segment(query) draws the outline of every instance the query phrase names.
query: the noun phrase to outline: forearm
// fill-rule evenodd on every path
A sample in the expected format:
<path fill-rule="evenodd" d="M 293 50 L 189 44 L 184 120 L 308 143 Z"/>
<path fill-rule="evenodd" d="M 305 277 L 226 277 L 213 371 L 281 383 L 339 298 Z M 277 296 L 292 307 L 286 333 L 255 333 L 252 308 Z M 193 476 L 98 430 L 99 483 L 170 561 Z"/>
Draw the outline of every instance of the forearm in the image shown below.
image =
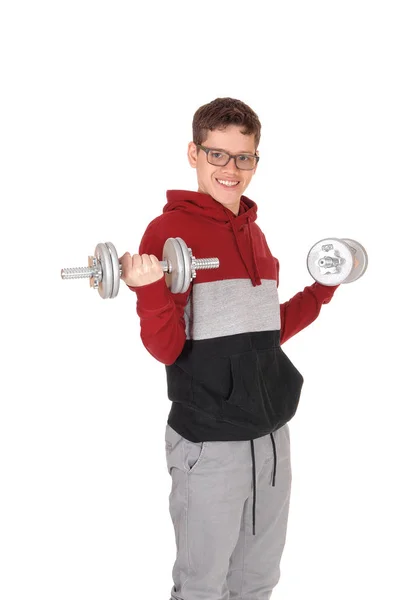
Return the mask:
<path fill-rule="evenodd" d="M 128 286 L 137 294 L 137 313 L 140 319 L 141 338 L 145 347 L 151 355 L 164 364 L 173 364 L 182 351 L 186 337 L 185 329 L 184 310 L 191 288 L 184 294 L 172 294 L 166 285 L 164 278 L 151 284 L 135 288 Z"/>
<path fill-rule="evenodd" d="M 316 282 L 310 286 L 305 287 L 303 291 L 298 293 L 288 301 L 280 305 L 281 328 L 280 343 L 282 344 L 303 329 L 312 323 L 318 316 L 321 310 L 322 305 L 329 303 L 335 291 L 339 286 L 324 286 Z"/>

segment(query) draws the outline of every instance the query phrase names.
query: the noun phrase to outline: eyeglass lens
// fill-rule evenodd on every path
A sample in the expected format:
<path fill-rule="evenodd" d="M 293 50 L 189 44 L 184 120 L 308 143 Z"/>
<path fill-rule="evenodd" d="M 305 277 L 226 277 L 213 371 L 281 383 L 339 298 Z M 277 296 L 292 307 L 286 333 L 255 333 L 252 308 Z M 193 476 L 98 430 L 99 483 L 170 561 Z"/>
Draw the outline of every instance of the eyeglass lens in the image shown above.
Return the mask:
<path fill-rule="evenodd" d="M 225 166 L 229 162 L 230 158 L 229 154 L 223 152 L 213 151 L 209 151 L 207 158 L 210 163 L 216 166 Z M 237 155 L 235 160 L 237 169 L 250 170 L 254 168 L 256 164 L 256 157 L 249 155 Z"/>

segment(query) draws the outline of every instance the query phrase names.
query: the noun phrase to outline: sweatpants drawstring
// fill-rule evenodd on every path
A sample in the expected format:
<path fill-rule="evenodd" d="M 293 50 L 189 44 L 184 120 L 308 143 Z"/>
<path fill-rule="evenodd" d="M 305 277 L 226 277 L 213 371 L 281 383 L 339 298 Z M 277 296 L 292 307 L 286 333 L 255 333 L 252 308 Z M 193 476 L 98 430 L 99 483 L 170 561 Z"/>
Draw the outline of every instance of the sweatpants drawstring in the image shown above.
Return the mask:
<path fill-rule="evenodd" d="M 252 464 L 253 488 L 253 495 L 252 518 L 252 523 L 253 535 L 255 535 L 256 509 L 256 498 L 257 494 L 256 485 L 256 468 L 255 455 L 254 440 L 250 440 Z M 272 486 L 275 486 L 276 473 L 277 465 L 277 458 L 276 447 L 273 433 L 270 434 L 273 450 L 273 457 L 274 461 L 272 481 Z"/>
<path fill-rule="evenodd" d="M 275 442 L 274 437 L 272 432 L 270 435 L 272 443 L 273 449 L 274 464 L 273 473 L 272 486 L 275 486 L 276 471 L 277 465 L 277 458 Z"/>
<path fill-rule="evenodd" d="M 250 439 L 251 449 L 252 462 L 253 476 L 253 500 L 252 517 L 253 531 L 253 535 L 255 535 L 255 527 L 256 505 L 256 469 L 255 460 L 254 441 Z"/>

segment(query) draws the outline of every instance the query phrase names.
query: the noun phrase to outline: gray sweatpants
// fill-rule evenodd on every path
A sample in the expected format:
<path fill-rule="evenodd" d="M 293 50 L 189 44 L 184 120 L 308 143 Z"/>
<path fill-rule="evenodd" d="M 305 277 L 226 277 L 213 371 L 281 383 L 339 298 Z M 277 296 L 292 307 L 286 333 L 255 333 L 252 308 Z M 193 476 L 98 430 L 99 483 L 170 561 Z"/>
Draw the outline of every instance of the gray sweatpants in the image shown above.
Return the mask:
<path fill-rule="evenodd" d="M 171 594 L 172 600 L 268 600 L 280 577 L 280 562 L 285 543 L 288 517 L 291 482 L 290 441 L 288 424 L 273 433 L 276 450 L 276 469 L 274 482 L 274 450 L 270 435 L 255 439 L 252 448 L 250 441 L 210 442 L 195 443 L 184 439 L 167 424 L 166 433 L 166 453 L 168 469 L 172 479 L 172 487 L 169 499 L 170 513 L 174 525 L 177 553 L 172 575 L 174 584 Z M 255 535 L 253 535 L 253 515 L 255 515 Z M 254 495 L 254 478 L 256 487 Z"/>

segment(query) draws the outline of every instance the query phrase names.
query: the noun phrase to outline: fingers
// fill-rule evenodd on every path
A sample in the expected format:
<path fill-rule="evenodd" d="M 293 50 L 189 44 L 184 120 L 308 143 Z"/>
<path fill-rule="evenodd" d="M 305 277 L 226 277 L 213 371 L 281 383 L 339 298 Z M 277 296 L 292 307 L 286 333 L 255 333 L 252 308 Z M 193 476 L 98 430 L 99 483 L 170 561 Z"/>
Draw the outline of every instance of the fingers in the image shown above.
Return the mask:
<path fill-rule="evenodd" d="M 154 255 L 142 254 L 143 255 L 135 254 L 133 256 L 127 251 L 123 256 L 119 258 L 119 262 L 124 263 L 128 263 L 135 264 L 139 266 L 144 263 L 151 264 L 159 262 L 158 258 Z"/>
<path fill-rule="evenodd" d="M 145 267 L 151 268 L 155 264 L 160 261 L 153 255 L 144 254 L 140 255 L 135 253 L 131 258 L 131 264 L 133 269 L 143 267 L 145 271 Z"/>
<path fill-rule="evenodd" d="M 122 267 L 122 272 L 121 279 L 129 285 L 134 286 L 145 285 L 154 281 L 155 281 L 163 276 L 163 270 L 160 270 L 159 260 L 155 255 L 141 254 L 143 255 L 135 254 L 132 256 L 128 251 L 118 260 Z"/>

